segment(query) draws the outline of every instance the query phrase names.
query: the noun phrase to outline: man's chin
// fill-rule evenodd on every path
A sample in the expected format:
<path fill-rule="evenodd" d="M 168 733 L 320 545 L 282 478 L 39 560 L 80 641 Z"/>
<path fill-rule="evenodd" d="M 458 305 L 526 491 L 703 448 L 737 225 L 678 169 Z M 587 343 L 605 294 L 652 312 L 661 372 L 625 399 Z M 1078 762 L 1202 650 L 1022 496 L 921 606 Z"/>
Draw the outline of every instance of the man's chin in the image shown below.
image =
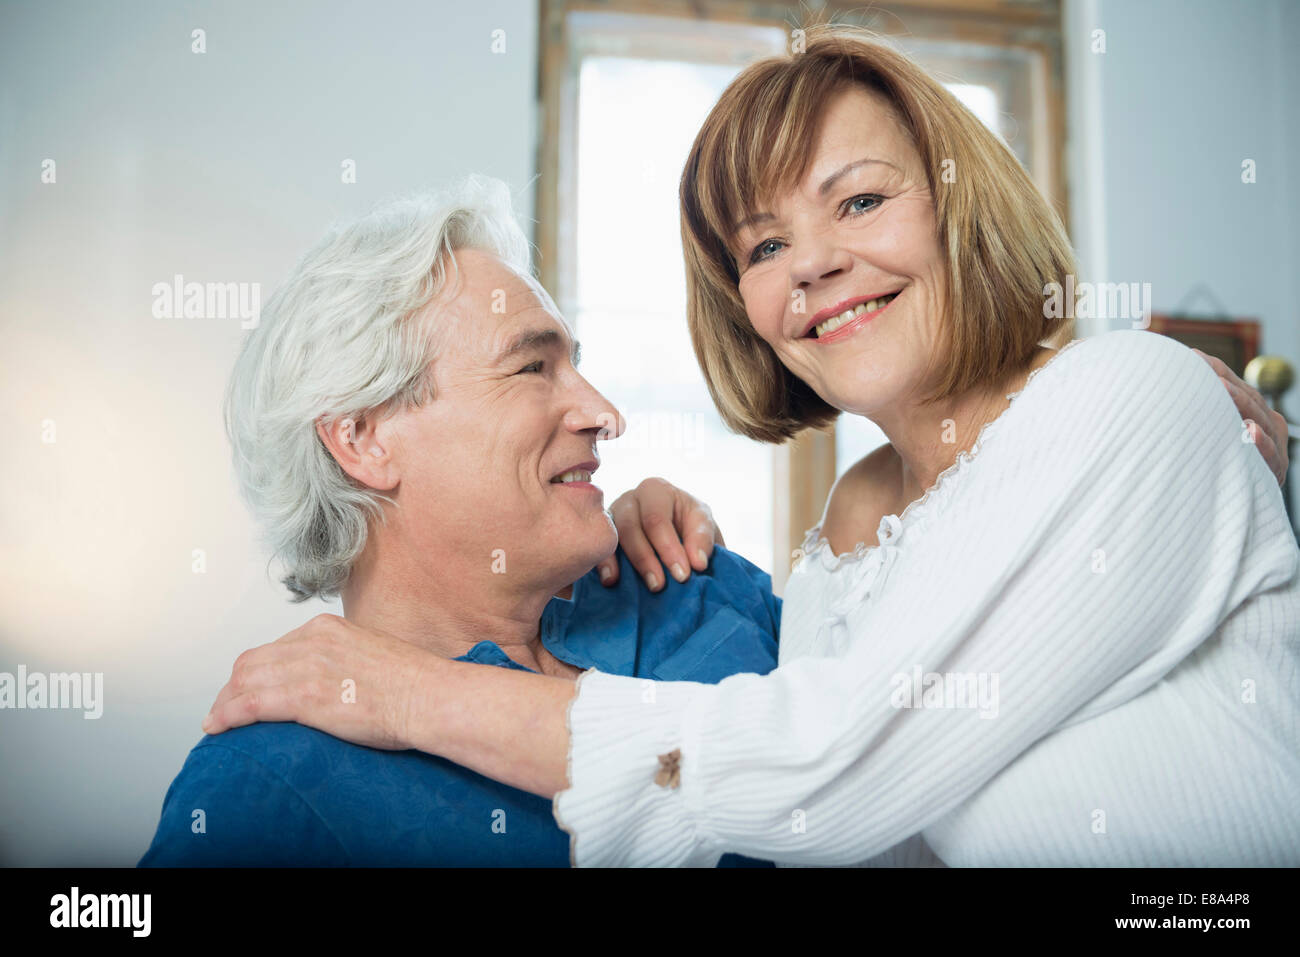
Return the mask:
<path fill-rule="evenodd" d="M 610 520 L 610 534 L 607 540 L 597 547 L 593 547 L 592 551 L 588 553 L 589 561 L 585 570 L 589 570 L 605 559 L 615 554 L 618 546 L 618 539 L 617 532 Z"/>
<path fill-rule="evenodd" d="M 537 543 L 545 547 L 549 566 L 558 574 L 563 574 L 568 581 L 576 581 L 602 561 L 615 553 L 618 545 L 617 531 L 606 513 L 602 523 L 583 523 L 585 527 L 580 529 L 570 526 L 567 530 L 569 534 L 556 534 L 550 537 L 548 542 L 546 536 L 539 536 Z"/>
<path fill-rule="evenodd" d="M 571 584 L 594 570 L 597 565 L 616 551 L 617 543 L 616 538 L 612 547 L 591 550 L 586 552 L 580 557 L 575 557 L 572 564 L 565 562 L 563 571 L 557 570 L 557 575 L 566 582 L 563 588 L 557 589 L 556 594 L 564 598 L 571 598 Z"/>
<path fill-rule="evenodd" d="M 611 522 L 610 527 L 610 533 L 607 539 L 603 541 L 598 545 L 593 545 L 592 549 L 584 555 L 585 566 L 582 572 L 584 574 L 594 568 L 597 564 L 615 554 L 618 546 L 618 535 Z"/>

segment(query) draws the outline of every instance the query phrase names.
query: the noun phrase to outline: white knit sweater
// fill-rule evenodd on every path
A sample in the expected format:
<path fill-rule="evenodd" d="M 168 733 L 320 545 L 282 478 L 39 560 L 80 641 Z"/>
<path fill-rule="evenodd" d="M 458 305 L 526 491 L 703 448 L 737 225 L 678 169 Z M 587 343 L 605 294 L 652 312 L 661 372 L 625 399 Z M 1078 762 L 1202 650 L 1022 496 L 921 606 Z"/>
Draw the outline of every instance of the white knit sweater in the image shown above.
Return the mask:
<path fill-rule="evenodd" d="M 768 676 L 736 675 L 714 686 L 680 682 L 655 684 L 589 670 L 570 709 L 570 787 L 556 796 L 555 811 L 579 865 L 712 865 L 725 850 L 790 864 L 1113 865 L 1300 865 L 1300 559 L 1275 480 L 1253 446 L 1229 397 L 1205 363 L 1183 346 L 1150 332 L 1122 331 L 1074 343 L 1045 365 L 925 497 L 881 523 L 879 546 L 836 559 L 814 531 L 786 589 L 778 668 Z M 679 750 L 680 786 L 655 784 L 660 755 Z"/>

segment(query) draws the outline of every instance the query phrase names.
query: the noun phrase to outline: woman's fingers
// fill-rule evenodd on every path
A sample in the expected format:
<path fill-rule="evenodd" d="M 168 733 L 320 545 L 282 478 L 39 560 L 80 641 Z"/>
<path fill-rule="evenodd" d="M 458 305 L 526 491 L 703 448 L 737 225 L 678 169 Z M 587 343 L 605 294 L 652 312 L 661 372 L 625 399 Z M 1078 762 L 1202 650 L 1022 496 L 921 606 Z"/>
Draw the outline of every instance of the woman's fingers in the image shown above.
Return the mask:
<path fill-rule="evenodd" d="M 294 716 L 268 717 L 259 708 L 274 708 L 277 715 L 283 714 L 287 697 L 281 689 L 292 686 L 296 681 L 310 677 L 308 673 L 312 653 L 307 646 L 290 644 L 302 631 L 302 627 L 271 643 L 247 650 L 237 657 L 228 681 L 219 691 L 203 727 L 208 733 L 216 734 L 229 728 L 264 720 L 277 721 L 294 720 Z"/>
<path fill-rule="evenodd" d="M 678 582 L 683 582 L 689 577 L 691 563 L 683 543 L 678 519 L 684 517 L 684 511 L 681 507 L 685 493 L 661 479 L 647 479 L 638 487 L 642 529 L 653 546 L 658 558 Z"/>
<path fill-rule="evenodd" d="M 1279 483 L 1284 481 L 1288 464 L 1285 441 L 1279 443 L 1274 437 L 1272 430 L 1272 412 L 1266 406 L 1256 390 L 1243 383 L 1239 384 L 1225 377 L 1221 377 L 1243 419 L 1243 426 L 1251 442 L 1261 454 L 1270 470 Z"/>
<path fill-rule="evenodd" d="M 430 652 L 385 634 L 358 627 L 335 615 L 319 615 L 298 629 L 269 644 L 247 650 L 237 658 L 228 682 L 220 691 L 202 728 L 211 735 L 259 721 L 295 721 L 359 744 L 380 748 L 405 747 L 410 691 Z"/>
<path fill-rule="evenodd" d="M 1289 463 L 1288 440 L 1288 427 L 1284 418 L 1269 406 L 1261 394 L 1235 374 L 1222 360 L 1194 349 L 1218 375 L 1231 396 L 1258 450 L 1279 483 L 1284 482 Z"/>
<path fill-rule="evenodd" d="M 681 583 L 694 571 L 705 571 L 714 547 L 725 543 L 708 506 L 662 479 L 651 478 L 645 480 L 635 489 L 619 497 L 609 510 L 618 531 L 620 546 L 652 591 L 658 591 L 666 581 L 665 570 Z M 597 565 L 601 581 L 607 585 L 614 585 L 619 578 L 617 557 L 611 556 Z"/>
<path fill-rule="evenodd" d="M 704 571 L 707 567 L 715 545 L 725 546 L 721 532 L 713 518 L 710 508 L 705 504 L 683 493 L 684 500 L 682 526 L 685 530 L 683 537 L 683 544 L 691 565 L 695 571 Z"/>
<path fill-rule="evenodd" d="M 616 528 L 619 545 L 644 578 L 652 571 L 662 572 L 653 558 L 653 552 L 641 528 L 641 520 L 637 488 L 622 494 L 614 501 L 608 510 Z M 607 588 L 616 585 L 621 577 L 620 565 L 616 552 L 597 564 L 597 571 L 601 581 Z"/>
<path fill-rule="evenodd" d="M 1285 454 L 1281 452 L 1270 434 L 1256 422 L 1249 419 L 1246 424 L 1246 428 L 1250 435 L 1251 439 L 1280 484 L 1285 480 L 1286 468 L 1286 459 Z"/>
<path fill-rule="evenodd" d="M 608 587 L 616 585 L 620 579 L 619 563 L 615 554 L 597 564 L 597 572 L 602 584 Z"/>
<path fill-rule="evenodd" d="M 640 520 L 635 491 L 629 491 L 620 496 L 608 509 L 617 531 L 619 544 L 631 562 L 633 553 L 644 554 L 651 553 L 648 542 L 637 543 L 638 538 L 645 539 L 640 529 Z M 616 553 L 599 562 L 597 568 L 601 583 L 608 587 L 617 584 L 621 577 L 620 565 Z M 640 571 L 640 566 L 634 565 Z"/>
<path fill-rule="evenodd" d="M 615 519 L 619 534 L 619 544 L 629 561 L 641 576 L 651 591 L 659 591 L 665 583 L 664 570 L 657 557 L 653 546 L 645 531 L 640 501 L 630 492 Z"/>
<path fill-rule="evenodd" d="M 1279 412 L 1270 408 L 1266 418 L 1268 425 L 1267 430 L 1272 438 L 1276 451 L 1277 462 L 1273 470 L 1278 479 L 1280 484 L 1285 483 L 1289 465 L 1289 453 L 1290 427 L 1287 421 Z"/>
<path fill-rule="evenodd" d="M 634 493 L 625 493 L 613 502 L 607 511 L 615 525 L 620 545 L 631 532 L 627 525 L 628 521 L 626 501 Z M 620 579 L 620 567 L 616 552 L 607 557 L 597 564 L 596 569 L 601 583 L 607 587 L 612 587 L 617 584 Z"/>
<path fill-rule="evenodd" d="M 273 653 L 267 650 L 275 647 L 273 643 L 244 651 L 237 658 L 232 668 L 231 676 L 219 692 L 210 710 L 213 713 L 247 689 L 252 687 L 251 681 L 257 667 Z M 204 730 L 210 730 L 205 720 Z"/>
<path fill-rule="evenodd" d="M 1257 410 L 1255 416 L 1251 417 L 1257 429 L 1258 436 L 1256 444 L 1280 484 L 1284 483 L 1289 465 L 1289 431 L 1287 421 L 1278 413 L 1269 407 L 1257 390 L 1245 384 L 1241 387 L 1250 394 L 1252 406 Z"/>
<path fill-rule="evenodd" d="M 323 656 L 307 652 L 302 654 L 291 654 L 248 665 L 231 678 L 213 706 L 213 712 L 251 694 L 267 696 L 259 705 L 275 709 L 252 717 L 253 721 L 283 721 L 296 720 L 310 708 L 320 703 L 316 696 L 317 690 L 335 670 L 332 663 Z M 296 712 L 285 712 L 281 706 L 295 701 L 300 709 Z"/>
<path fill-rule="evenodd" d="M 294 689 L 282 686 L 273 685 L 268 687 L 259 687 L 235 694 L 214 707 L 203 726 L 206 732 L 215 735 L 230 729 L 260 722 L 284 722 L 298 720 L 297 702 L 299 695 Z"/>

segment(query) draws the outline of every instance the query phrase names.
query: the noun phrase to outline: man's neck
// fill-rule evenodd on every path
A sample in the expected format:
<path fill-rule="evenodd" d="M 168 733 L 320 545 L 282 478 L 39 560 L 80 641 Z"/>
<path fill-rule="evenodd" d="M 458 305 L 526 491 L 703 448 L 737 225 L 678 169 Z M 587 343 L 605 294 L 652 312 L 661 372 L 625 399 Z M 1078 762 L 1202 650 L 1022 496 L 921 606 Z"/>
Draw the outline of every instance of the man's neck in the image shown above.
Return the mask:
<path fill-rule="evenodd" d="M 482 640 L 494 641 L 515 662 L 538 671 L 549 656 L 541 645 L 539 623 L 544 610 L 556 588 L 541 586 L 518 595 L 503 588 L 502 576 L 475 575 L 462 569 L 442 568 L 437 575 L 419 574 L 397 562 L 387 561 L 381 542 L 372 540 L 363 556 L 357 561 L 342 592 L 345 618 L 357 625 L 389 634 L 449 658 L 461 657 Z"/>

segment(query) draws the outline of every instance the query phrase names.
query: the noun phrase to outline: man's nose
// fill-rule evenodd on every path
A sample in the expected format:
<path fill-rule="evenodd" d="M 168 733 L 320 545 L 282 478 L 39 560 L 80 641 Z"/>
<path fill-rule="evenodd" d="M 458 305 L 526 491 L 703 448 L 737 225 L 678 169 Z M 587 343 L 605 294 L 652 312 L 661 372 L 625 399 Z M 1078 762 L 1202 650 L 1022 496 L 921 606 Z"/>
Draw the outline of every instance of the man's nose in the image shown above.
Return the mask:
<path fill-rule="evenodd" d="M 582 379 L 572 406 L 565 416 L 566 427 L 575 432 L 595 430 L 597 440 L 615 439 L 625 431 L 626 423 L 618 409 L 598 391 Z"/>

